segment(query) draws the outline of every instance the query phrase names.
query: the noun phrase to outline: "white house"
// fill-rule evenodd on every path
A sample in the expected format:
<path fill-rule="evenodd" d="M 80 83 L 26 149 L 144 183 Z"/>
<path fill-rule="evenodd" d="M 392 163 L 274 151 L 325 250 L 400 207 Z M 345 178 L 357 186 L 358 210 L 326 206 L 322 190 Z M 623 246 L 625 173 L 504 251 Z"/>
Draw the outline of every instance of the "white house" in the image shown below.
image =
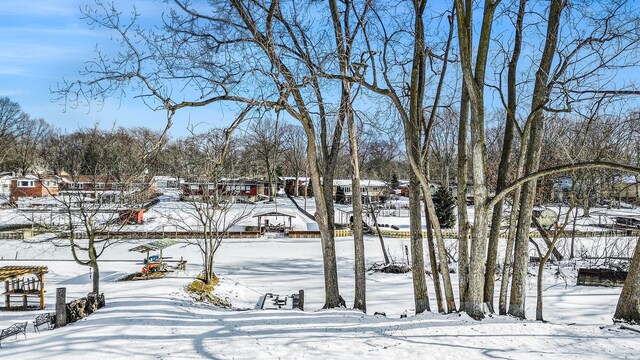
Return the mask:
<path fill-rule="evenodd" d="M 15 175 L 11 172 L 8 172 L 4 173 L 0 173 L 0 196 L 7 198 L 10 196 L 11 188 L 11 180 L 14 176 Z"/>
<path fill-rule="evenodd" d="M 388 196 L 388 187 L 386 181 L 376 180 L 365 180 L 361 180 L 361 186 L 362 198 L 365 203 L 370 202 L 375 203 L 384 201 Z M 349 205 L 352 201 L 352 183 L 351 179 L 335 179 L 333 182 L 333 191 L 334 201 L 339 202 L 343 202 Z"/>
<path fill-rule="evenodd" d="M 0 205 L 3 205 L 9 202 L 11 191 L 11 180 L 14 174 L 12 172 L 0 173 Z"/>
<path fill-rule="evenodd" d="M 178 178 L 173 177 L 169 176 L 155 176 L 152 178 L 152 182 L 156 183 L 156 188 L 160 190 L 163 189 L 177 189 L 180 187 L 180 183 L 178 179 Z"/>

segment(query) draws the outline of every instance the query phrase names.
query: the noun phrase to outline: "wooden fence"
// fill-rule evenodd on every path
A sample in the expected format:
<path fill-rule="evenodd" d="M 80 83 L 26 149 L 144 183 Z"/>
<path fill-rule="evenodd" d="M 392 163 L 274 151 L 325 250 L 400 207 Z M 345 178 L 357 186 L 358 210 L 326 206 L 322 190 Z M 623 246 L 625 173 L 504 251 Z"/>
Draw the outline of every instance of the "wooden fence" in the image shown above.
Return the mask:
<path fill-rule="evenodd" d="M 588 237 L 633 237 L 640 236 L 640 231 L 632 230 L 609 230 L 605 231 L 564 231 L 560 233 L 559 238 L 570 238 L 573 236 L 581 238 Z M 410 231 L 396 231 L 380 228 L 380 232 L 383 236 L 393 238 L 410 238 Z M 457 231 L 455 230 L 442 229 L 443 238 L 449 238 L 454 239 L 458 237 Z M 540 231 L 531 231 L 530 236 L 534 238 L 540 238 L 541 236 Z M 506 238 L 507 234 L 505 231 L 500 234 L 500 238 Z M 426 231 L 423 231 L 421 236 L 426 237 L 427 235 Z M 552 238 L 554 232 L 550 231 L 549 234 Z"/>

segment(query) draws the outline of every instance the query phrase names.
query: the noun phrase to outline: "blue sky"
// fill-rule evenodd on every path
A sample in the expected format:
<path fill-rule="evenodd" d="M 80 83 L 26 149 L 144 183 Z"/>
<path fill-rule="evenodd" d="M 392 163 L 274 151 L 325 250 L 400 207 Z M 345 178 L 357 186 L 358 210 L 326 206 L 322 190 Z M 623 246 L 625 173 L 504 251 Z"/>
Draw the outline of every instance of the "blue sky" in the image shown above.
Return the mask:
<path fill-rule="evenodd" d="M 72 131 L 80 127 L 93 127 L 97 122 L 102 129 L 114 126 L 144 126 L 156 129 L 164 128 L 165 115 L 150 110 L 139 100 L 128 97 L 121 99 L 111 99 L 101 108 L 97 104 L 71 109 L 52 101 L 50 90 L 64 78 L 70 80 L 78 79 L 78 71 L 84 67 L 84 63 L 93 58 L 96 44 L 103 50 L 116 45 L 110 39 L 111 34 L 103 30 L 91 29 L 83 18 L 79 8 L 88 5 L 94 5 L 94 1 L 64 0 L 9 0 L 1 2 L 0 17 L 0 96 L 6 96 L 19 103 L 24 111 L 36 118 L 43 118 L 57 128 Z M 233 116 L 233 112 L 213 106 L 201 111 L 184 111 L 176 115 L 171 133 L 175 136 L 187 135 L 187 123 L 201 123 L 198 129 L 204 131 L 212 121 L 211 117 L 221 118 Z M 148 19 L 159 19 L 165 4 L 159 0 L 148 0 L 134 2 L 144 22 Z M 117 1 L 119 8 L 131 9 L 131 1 Z"/>

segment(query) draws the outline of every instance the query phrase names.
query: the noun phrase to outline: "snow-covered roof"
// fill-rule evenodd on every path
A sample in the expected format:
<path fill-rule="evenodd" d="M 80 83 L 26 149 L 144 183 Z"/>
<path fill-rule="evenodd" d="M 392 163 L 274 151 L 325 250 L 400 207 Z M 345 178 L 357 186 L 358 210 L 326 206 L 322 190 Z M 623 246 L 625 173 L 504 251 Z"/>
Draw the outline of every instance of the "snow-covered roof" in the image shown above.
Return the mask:
<path fill-rule="evenodd" d="M 252 216 L 255 218 L 256 217 L 262 217 L 279 216 L 296 217 L 296 215 L 290 211 L 282 210 L 272 211 L 274 210 L 267 210 L 269 211 L 264 211 L 258 212 Z"/>
<path fill-rule="evenodd" d="M 43 180 L 50 180 L 59 181 L 59 177 L 51 175 L 41 175 L 27 174 L 29 175 L 21 176 L 16 176 L 11 178 L 11 180 L 38 180 L 36 181 Z"/>
<path fill-rule="evenodd" d="M 158 181 L 177 181 L 178 179 L 174 177 L 168 176 L 153 176 L 153 180 Z"/>
<path fill-rule="evenodd" d="M 618 183 L 627 184 L 634 184 L 638 182 L 636 176 L 632 175 L 623 175 L 625 176 L 620 176 L 616 177 L 614 181 Z"/>
<path fill-rule="evenodd" d="M 384 181 L 378 180 L 371 180 L 363 179 L 360 181 L 361 185 L 361 186 L 368 187 L 384 187 L 388 184 Z M 353 183 L 351 179 L 334 179 L 333 181 L 333 185 L 336 186 L 349 186 Z"/>
<path fill-rule="evenodd" d="M 278 177 L 278 179 L 283 181 L 290 180 L 295 180 L 296 178 L 295 176 L 282 176 Z M 297 178 L 300 181 L 308 180 L 310 178 L 306 177 L 303 177 L 301 176 Z"/>

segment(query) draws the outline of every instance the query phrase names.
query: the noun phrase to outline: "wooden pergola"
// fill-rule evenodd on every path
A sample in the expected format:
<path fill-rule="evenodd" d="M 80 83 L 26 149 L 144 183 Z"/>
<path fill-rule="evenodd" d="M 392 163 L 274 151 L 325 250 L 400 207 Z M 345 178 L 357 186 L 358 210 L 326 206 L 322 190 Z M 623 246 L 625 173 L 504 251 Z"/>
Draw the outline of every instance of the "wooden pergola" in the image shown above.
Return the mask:
<path fill-rule="evenodd" d="M 5 266 L 0 268 L 0 281 L 4 281 L 5 285 L 5 310 L 16 309 L 27 309 L 34 308 L 44 309 L 44 274 L 48 272 L 47 266 Z M 33 297 L 39 297 L 39 306 L 30 306 L 28 300 Z M 11 297 L 17 297 L 21 298 L 20 305 L 14 306 L 11 305 Z M 35 278 L 27 277 L 34 274 Z"/>
<path fill-rule="evenodd" d="M 275 227 L 277 228 L 279 226 L 270 225 L 267 220 L 263 226 L 262 222 L 262 218 L 267 217 L 274 217 L 277 219 L 278 216 L 285 218 L 288 218 L 289 222 L 289 226 L 286 228 L 284 223 L 282 226 L 283 231 L 284 229 L 291 230 L 292 228 L 292 218 L 296 217 L 295 215 L 287 213 L 280 211 L 268 211 L 266 212 L 259 213 L 253 216 L 254 218 L 258 218 L 258 225 L 260 233 L 265 227 L 268 230 L 272 229 Z"/>

